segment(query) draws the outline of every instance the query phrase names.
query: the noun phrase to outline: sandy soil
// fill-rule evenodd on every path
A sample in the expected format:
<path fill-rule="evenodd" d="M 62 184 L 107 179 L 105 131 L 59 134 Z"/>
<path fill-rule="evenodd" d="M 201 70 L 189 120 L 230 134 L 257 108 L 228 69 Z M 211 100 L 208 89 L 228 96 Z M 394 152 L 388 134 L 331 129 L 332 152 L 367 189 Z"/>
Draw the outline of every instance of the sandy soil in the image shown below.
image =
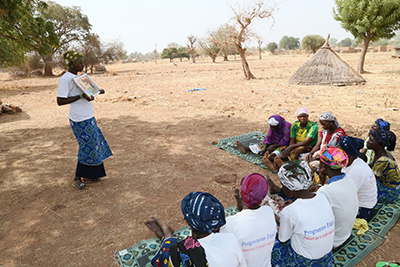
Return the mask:
<path fill-rule="evenodd" d="M 364 138 L 374 120 L 381 117 L 391 122 L 393 131 L 398 134 L 400 127 L 399 102 L 400 60 L 391 58 L 390 53 L 367 54 L 365 69 L 372 73 L 363 75 L 367 81 L 365 85 L 346 87 L 314 86 L 288 86 L 287 81 L 296 69 L 308 59 L 309 55 L 265 55 L 261 61 L 257 56 L 249 58 L 249 66 L 258 80 L 245 81 L 239 60 L 213 64 L 209 59 L 198 60 L 196 64 L 175 61 L 176 66 L 166 61 L 112 65 L 106 67 L 118 75 L 98 74 L 90 75 L 107 92 L 94 101 L 96 118 L 115 155 L 105 162 L 108 177 L 97 183 L 88 184 L 90 190 L 80 191 L 72 187 L 78 146 L 68 123 L 68 106 L 60 107 L 55 103 L 58 77 L 13 79 L 6 73 L 0 74 L 0 99 L 5 103 L 11 103 L 22 107 L 23 113 L 0 115 L 0 226 L 0 266 L 118 266 L 115 253 L 153 235 L 142 223 L 152 215 L 160 216 L 175 229 L 185 226 L 180 210 L 180 201 L 189 191 L 207 191 L 218 197 L 226 207 L 234 204 L 233 190 L 238 184 L 241 178 L 251 172 L 267 173 L 264 169 L 244 161 L 210 145 L 211 141 L 252 131 L 267 131 L 266 120 L 271 114 L 280 114 L 290 121 L 296 120 L 295 113 L 299 107 L 307 106 L 310 113 L 310 119 L 315 121 L 323 111 L 332 111 L 348 134 Z M 356 266 L 374 266 L 378 260 L 400 260 L 399 244 L 400 228 L 399 221 L 386 237 L 386 242 Z M 359 54 L 340 54 L 341 58 L 355 69 Z M 194 88 L 204 88 L 207 90 L 188 92 Z M 399 158 L 399 147 L 393 155 Z"/>

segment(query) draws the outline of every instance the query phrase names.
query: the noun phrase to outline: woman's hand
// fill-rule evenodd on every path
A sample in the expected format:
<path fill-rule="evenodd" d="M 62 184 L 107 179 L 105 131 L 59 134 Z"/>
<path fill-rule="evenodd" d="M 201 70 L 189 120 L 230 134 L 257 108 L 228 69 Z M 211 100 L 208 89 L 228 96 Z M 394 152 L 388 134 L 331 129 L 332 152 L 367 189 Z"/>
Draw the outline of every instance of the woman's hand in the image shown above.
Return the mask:
<path fill-rule="evenodd" d="M 283 150 L 285 151 L 283 151 L 281 156 L 282 158 L 286 158 L 289 157 L 290 153 L 292 149 L 291 145 L 290 147 L 289 145 L 288 147 Z"/>
<path fill-rule="evenodd" d="M 86 94 L 82 94 L 84 98 L 88 101 L 89 101 L 89 102 L 94 100 L 94 96 L 90 95 L 92 96 L 87 96 Z"/>

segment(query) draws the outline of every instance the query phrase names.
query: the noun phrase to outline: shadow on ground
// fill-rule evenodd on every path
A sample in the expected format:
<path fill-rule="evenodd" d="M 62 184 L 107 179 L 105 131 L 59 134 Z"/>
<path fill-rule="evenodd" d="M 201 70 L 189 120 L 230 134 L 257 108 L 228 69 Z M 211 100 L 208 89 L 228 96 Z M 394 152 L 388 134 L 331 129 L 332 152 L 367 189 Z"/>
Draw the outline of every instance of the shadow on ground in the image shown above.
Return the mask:
<path fill-rule="evenodd" d="M 189 119 L 184 117 L 172 125 L 167 122 L 155 123 L 140 121 L 135 117 L 123 116 L 115 119 L 100 119 L 98 123 L 113 151 L 115 157 L 105 160 L 108 177 L 97 183 L 88 183 L 89 190 L 76 190 L 72 185 L 76 163 L 77 143 L 69 126 L 57 128 L 16 130 L 8 132 L 1 139 L 0 172 L 0 198 L 2 227 L 0 231 L 1 265 L 10 266 L 109 266 L 115 264 L 115 252 L 128 247 L 143 239 L 151 238 L 152 234 L 142 223 L 153 215 L 161 217 L 175 229 L 185 226 L 180 209 L 180 200 L 191 191 L 207 191 L 217 196 L 226 207 L 234 204 L 233 189 L 245 175 L 251 172 L 266 172 L 266 170 L 242 160 L 211 145 L 211 141 L 258 130 L 265 131 L 256 125 L 240 119 L 223 117 Z M 236 129 L 232 133 L 226 129 Z"/>

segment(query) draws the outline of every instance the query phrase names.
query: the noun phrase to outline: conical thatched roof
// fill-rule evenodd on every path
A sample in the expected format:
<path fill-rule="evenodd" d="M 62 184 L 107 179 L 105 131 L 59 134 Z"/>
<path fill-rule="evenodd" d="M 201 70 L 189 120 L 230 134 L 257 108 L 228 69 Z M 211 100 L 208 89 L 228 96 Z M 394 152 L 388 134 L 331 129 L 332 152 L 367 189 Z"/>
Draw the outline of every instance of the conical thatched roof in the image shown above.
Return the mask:
<path fill-rule="evenodd" d="M 290 77 L 289 84 L 306 85 L 333 85 L 337 86 L 356 85 L 365 82 L 365 79 L 360 75 L 345 62 L 333 51 L 329 45 L 329 36 L 323 46 L 306 62 Z"/>

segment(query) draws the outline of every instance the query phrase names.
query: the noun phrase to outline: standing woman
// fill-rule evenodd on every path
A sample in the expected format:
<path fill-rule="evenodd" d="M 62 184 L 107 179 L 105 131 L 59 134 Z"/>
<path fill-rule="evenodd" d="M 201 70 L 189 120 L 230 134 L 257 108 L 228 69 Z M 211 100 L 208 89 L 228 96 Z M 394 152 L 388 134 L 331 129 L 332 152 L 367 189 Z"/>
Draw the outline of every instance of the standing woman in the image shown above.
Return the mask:
<path fill-rule="evenodd" d="M 72 79 L 78 76 L 77 73 L 83 70 L 84 66 L 83 61 L 83 57 L 80 52 L 68 51 L 62 55 L 69 70 L 59 80 L 59 84 L 57 96 L 57 102 L 58 106 L 70 104 L 69 116 L 70 124 L 77 140 L 79 145 L 78 160 L 73 186 L 79 189 L 86 189 L 86 185 L 83 183 L 82 178 L 90 179 L 93 181 L 99 181 L 101 177 L 106 176 L 103 161 L 112 155 L 110 148 L 95 120 L 94 115 L 94 110 L 92 102 L 95 97 L 84 94 L 74 83 Z M 100 94 L 106 93 L 102 88 Z"/>
<path fill-rule="evenodd" d="M 370 132 L 366 148 L 371 149 L 375 152 L 375 156 L 370 165 L 376 177 L 378 193 L 378 202 L 386 204 L 396 201 L 400 195 L 400 170 L 394 158 L 387 150 L 392 151 L 394 150 L 396 143 L 396 135 L 390 131 L 377 130 Z"/>

